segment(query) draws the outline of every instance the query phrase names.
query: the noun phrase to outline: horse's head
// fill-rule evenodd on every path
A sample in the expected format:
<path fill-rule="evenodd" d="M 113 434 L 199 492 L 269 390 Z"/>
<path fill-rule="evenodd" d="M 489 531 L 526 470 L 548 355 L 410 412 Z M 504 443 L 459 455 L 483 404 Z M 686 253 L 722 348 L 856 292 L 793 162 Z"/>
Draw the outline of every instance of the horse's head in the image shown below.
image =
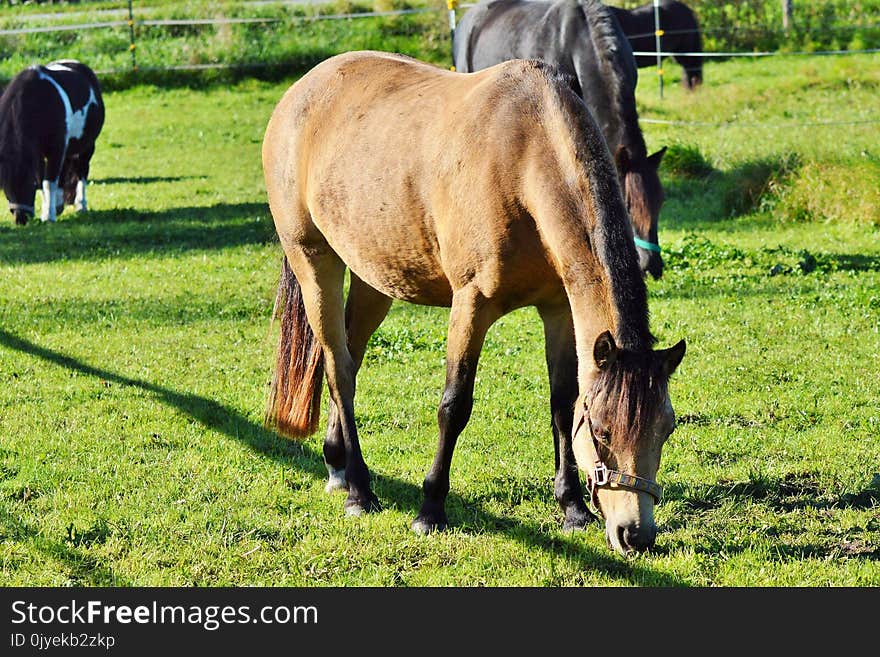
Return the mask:
<path fill-rule="evenodd" d="M 626 205 L 630 215 L 641 271 L 652 275 L 655 280 L 662 276 L 663 264 L 658 238 L 658 219 L 664 199 L 664 195 L 658 172 L 659 165 L 666 150 L 666 147 L 649 156 L 639 159 L 633 159 L 629 149 L 621 145 L 616 152 L 615 159 L 620 179 L 624 190 Z"/>
<path fill-rule="evenodd" d="M 610 332 L 606 331 L 596 339 L 593 355 L 597 373 L 592 386 L 575 412 L 573 445 L 578 467 L 586 472 L 592 500 L 605 519 L 607 543 L 620 554 L 652 548 L 655 541 L 654 505 L 660 500 L 661 490 L 655 481 L 663 445 L 675 427 L 675 418 L 668 392 L 668 381 L 686 353 L 684 340 L 666 350 L 637 352 L 617 347 Z"/>
<path fill-rule="evenodd" d="M 0 183 L 9 203 L 9 211 L 13 215 L 16 224 L 22 225 L 26 224 L 30 217 L 34 215 L 34 203 L 37 186 L 34 170 L 28 166 L 24 166 L 19 163 L 0 159 Z"/>
<path fill-rule="evenodd" d="M 686 67 L 685 65 L 682 70 L 682 83 L 685 88 L 692 91 L 697 89 L 703 83 L 702 68 L 702 64 L 696 65 L 689 61 Z M 694 60 L 698 58 L 690 58 Z"/>

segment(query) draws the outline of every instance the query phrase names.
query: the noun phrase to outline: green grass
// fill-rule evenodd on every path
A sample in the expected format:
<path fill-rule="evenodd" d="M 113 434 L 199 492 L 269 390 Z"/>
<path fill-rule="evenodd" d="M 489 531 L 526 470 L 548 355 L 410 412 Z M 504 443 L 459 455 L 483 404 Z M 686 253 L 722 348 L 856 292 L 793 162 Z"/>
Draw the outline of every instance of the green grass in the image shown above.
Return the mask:
<path fill-rule="evenodd" d="M 437 0 L 420 0 L 412 3 L 402 0 L 329 1 L 320 5 L 251 5 L 197 1 L 186 2 L 164 0 L 134 4 L 134 20 L 260 18 L 274 22 L 195 25 L 135 25 L 135 72 L 133 67 L 129 26 L 123 25 L 95 29 L 0 35 L 0 78 L 8 79 L 27 66 L 62 58 L 77 58 L 101 73 L 104 88 L 124 88 L 141 83 L 187 84 L 235 81 L 249 75 L 275 80 L 303 73 L 323 59 L 346 50 L 374 49 L 406 53 L 434 63 L 451 64 L 449 32 L 445 17 L 445 4 Z M 114 3 L 28 7 L 33 13 L 57 12 L 50 25 L 57 26 L 126 21 L 128 12 L 108 14 Z M 5 11 L 0 7 L 0 30 L 45 27 L 48 21 L 34 18 L 20 8 Z M 436 11 L 389 17 L 362 17 L 339 20 L 309 20 L 316 15 L 347 14 L 429 7 Z M 169 72 L 168 67 L 222 67 Z M 117 2 L 114 9 L 125 8 Z"/>
<path fill-rule="evenodd" d="M 661 282 L 649 281 L 652 326 L 664 347 L 686 337 L 689 351 L 670 388 L 680 425 L 664 450 L 660 476 L 667 498 L 656 512 L 660 531 L 654 554 L 624 559 L 607 550 L 600 525 L 565 535 L 552 493 L 553 460 L 540 322 L 534 310 L 515 311 L 492 328 L 480 363 L 473 416 L 459 443 L 451 474 L 450 531 L 425 538 L 409 532 L 436 443 L 436 410 L 443 382 L 446 310 L 397 304 L 371 343 L 359 381 L 357 407 L 362 444 L 384 512 L 358 520 L 343 517 L 341 496 L 325 494 L 320 436 L 296 444 L 279 438 L 260 424 L 274 347 L 269 318 L 281 255 L 265 203 L 258 150 L 269 114 L 288 84 L 253 81 L 196 90 L 141 87 L 106 94 L 107 120 L 93 164 L 90 214 L 64 213 L 56 226 L 0 224 L 0 581 L 4 585 L 416 585 L 877 586 L 880 580 L 880 399 L 880 231 L 875 204 L 880 151 L 875 124 L 788 129 L 779 125 L 812 119 L 875 118 L 880 73 L 872 57 L 713 63 L 697 95 L 672 87 L 661 102 L 647 73 L 639 89 L 641 116 L 707 122 L 739 120 L 765 127 L 644 126 L 650 149 L 676 143 L 678 164 L 661 170 L 668 197 L 659 230 L 668 268 Z"/>
<path fill-rule="evenodd" d="M 450 36 L 446 18 L 446 3 L 441 0 L 330 0 L 319 5 L 266 4 L 257 6 L 220 0 L 143 0 L 133 3 L 137 70 L 133 71 L 126 3 L 119 0 L 100 0 L 93 2 L 0 6 L 0 30 L 122 21 L 121 25 L 96 29 L 0 35 L 0 79 L 7 80 L 27 66 L 64 57 L 78 58 L 102 73 L 106 88 L 125 88 L 142 83 L 180 84 L 186 86 L 222 81 L 226 83 L 253 76 L 275 80 L 303 73 L 321 60 L 345 50 L 368 49 L 402 52 L 445 67 L 451 64 Z M 880 0 L 829 0 L 819 3 L 803 3 L 796 8 L 794 24 L 788 32 L 781 30 L 781 4 L 776 0 L 733 3 L 720 0 L 690 0 L 702 28 L 704 49 L 713 52 L 769 50 L 777 51 L 858 50 L 880 47 Z M 146 26 L 141 21 L 198 18 L 258 18 L 274 20 L 268 23 Z M 414 8 L 432 10 L 415 15 L 311 21 L 314 16 Z M 611 4 L 629 6 L 645 4 L 640 0 L 614 0 Z M 464 7 L 458 10 L 459 20 L 468 9 Z M 188 67 L 185 73 L 168 67 Z"/>

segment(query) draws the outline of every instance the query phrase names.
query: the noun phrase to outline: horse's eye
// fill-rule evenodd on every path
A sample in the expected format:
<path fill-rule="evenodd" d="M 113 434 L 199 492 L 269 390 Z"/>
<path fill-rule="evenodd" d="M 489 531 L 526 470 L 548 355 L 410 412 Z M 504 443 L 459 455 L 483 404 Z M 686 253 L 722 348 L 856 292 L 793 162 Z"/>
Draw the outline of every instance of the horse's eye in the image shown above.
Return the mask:
<path fill-rule="evenodd" d="M 611 442 L 611 431 L 606 429 L 599 432 L 597 437 L 600 442 L 608 446 Z"/>

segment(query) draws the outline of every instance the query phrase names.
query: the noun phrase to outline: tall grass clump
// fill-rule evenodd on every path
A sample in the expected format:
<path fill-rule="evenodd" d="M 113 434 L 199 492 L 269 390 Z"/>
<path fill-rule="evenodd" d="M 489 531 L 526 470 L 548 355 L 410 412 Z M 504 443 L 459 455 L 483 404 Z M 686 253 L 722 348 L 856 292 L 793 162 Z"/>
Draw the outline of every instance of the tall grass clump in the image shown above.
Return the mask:
<path fill-rule="evenodd" d="M 775 209 L 781 218 L 791 221 L 811 221 L 834 222 L 849 224 L 870 224 L 880 227 L 880 164 L 875 161 L 841 163 L 811 162 L 799 168 L 796 173 L 788 177 L 788 184 L 778 188 L 778 202 Z"/>

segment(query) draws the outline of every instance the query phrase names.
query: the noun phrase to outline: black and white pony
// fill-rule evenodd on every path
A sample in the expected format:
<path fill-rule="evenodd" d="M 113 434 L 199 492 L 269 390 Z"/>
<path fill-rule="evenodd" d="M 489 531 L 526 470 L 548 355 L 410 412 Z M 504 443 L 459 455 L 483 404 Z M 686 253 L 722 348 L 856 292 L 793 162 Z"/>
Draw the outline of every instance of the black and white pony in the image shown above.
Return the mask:
<path fill-rule="evenodd" d="M 0 97 L 0 181 L 17 224 L 25 224 L 34 212 L 35 193 L 38 188 L 42 191 L 41 220 L 54 222 L 66 204 L 73 204 L 78 211 L 87 210 L 86 189 L 90 161 L 95 149 L 95 141 L 102 128 L 105 115 L 101 91 L 96 75 L 89 67 L 75 60 L 60 60 L 46 65 L 31 66 L 15 76 Z"/>

